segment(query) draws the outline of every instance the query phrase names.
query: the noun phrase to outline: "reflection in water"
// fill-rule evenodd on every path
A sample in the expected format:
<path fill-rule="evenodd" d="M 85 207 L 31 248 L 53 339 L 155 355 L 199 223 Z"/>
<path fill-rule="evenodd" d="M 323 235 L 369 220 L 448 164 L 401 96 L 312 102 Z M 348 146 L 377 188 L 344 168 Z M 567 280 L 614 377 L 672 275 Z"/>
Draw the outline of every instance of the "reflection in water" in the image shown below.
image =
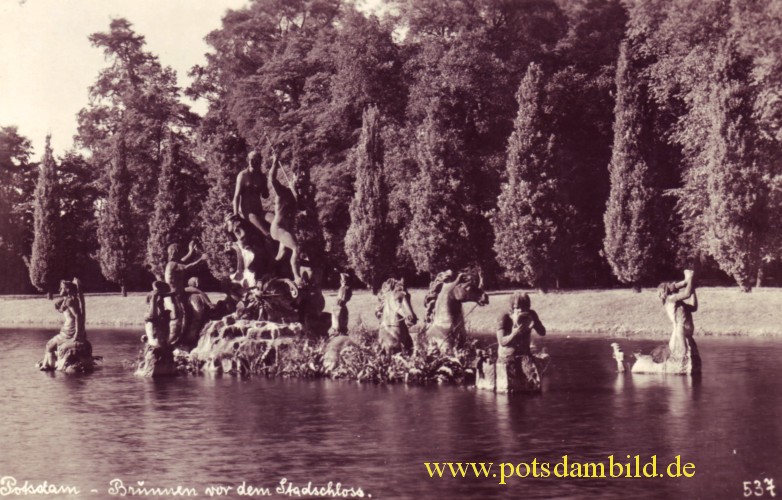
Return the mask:
<path fill-rule="evenodd" d="M 96 353 L 107 356 L 103 367 L 87 377 L 39 373 L 32 368 L 51 332 L 35 331 L 1 331 L 0 336 L 0 397 L 6 406 L 0 462 L 0 474 L 29 480 L 77 483 L 82 489 L 105 488 L 112 478 L 161 486 L 182 485 L 202 488 L 211 484 L 237 485 L 243 482 L 273 488 L 283 476 L 296 483 L 339 481 L 350 486 L 359 486 L 376 498 L 486 497 L 533 498 L 594 496 L 599 498 L 664 497 L 739 498 L 742 482 L 763 474 L 782 479 L 778 454 L 782 440 L 778 423 L 782 402 L 779 389 L 781 347 L 771 340 L 704 339 L 699 345 L 706 362 L 702 378 L 616 373 L 607 340 L 547 337 L 544 341 L 553 361 L 545 377 L 542 396 L 500 395 L 458 387 L 376 386 L 337 381 L 311 381 L 211 376 L 190 376 L 167 380 L 136 379 L 120 360 L 133 358 L 138 350 L 138 332 L 90 332 Z M 534 459 L 556 463 L 566 454 L 570 461 L 604 461 L 609 454 L 624 462 L 627 455 L 641 455 L 643 463 L 656 453 L 661 469 L 677 455 L 697 465 L 695 478 L 667 480 L 618 480 L 511 479 L 506 487 L 497 485 L 497 479 L 429 479 L 422 462 L 473 461 L 529 463 Z M 626 351 L 646 350 L 657 342 L 622 342 Z"/>

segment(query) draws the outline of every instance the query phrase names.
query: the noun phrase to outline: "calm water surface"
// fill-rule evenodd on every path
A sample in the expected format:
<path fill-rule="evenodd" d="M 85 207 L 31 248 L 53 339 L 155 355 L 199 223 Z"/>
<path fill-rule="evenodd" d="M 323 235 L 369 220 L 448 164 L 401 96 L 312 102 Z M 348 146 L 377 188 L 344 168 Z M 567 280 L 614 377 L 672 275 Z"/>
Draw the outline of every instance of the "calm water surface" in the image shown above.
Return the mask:
<path fill-rule="evenodd" d="M 352 382 L 308 381 L 203 376 L 158 380 L 137 379 L 121 361 L 135 358 L 141 332 L 89 330 L 95 353 L 106 357 L 102 369 L 88 376 L 49 375 L 32 368 L 54 331 L 0 330 L 0 397 L 3 407 L 0 423 L 0 475 L 23 481 L 77 485 L 86 497 L 106 498 L 110 479 L 118 478 L 129 484 L 144 480 L 146 486 L 191 486 L 200 489 L 213 484 L 237 486 L 243 482 L 274 489 L 283 477 L 301 486 L 339 481 L 378 498 L 743 498 L 742 482 L 769 477 L 782 486 L 782 341 L 770 339 L 700 339 L 704 370 L 702 378 L 616 374 L 608 339 L 549 336 L 542 343 L 553 357 L 541 396 L 502 396 L 463 388 L 360 385 Z M 454 461 L 521 462 L 558 461 L 566 453 L 571 461 L 603 461 L 609 455 L 657 455 L 660 471 L 676 454 L 695 464 L 696 477 L 688 479 L 512 479 L 503 487 L 494 479 L 429 479 L 422 462 Z M 626 352 L 653 347 L 659 341 L 620 341 Z"/>

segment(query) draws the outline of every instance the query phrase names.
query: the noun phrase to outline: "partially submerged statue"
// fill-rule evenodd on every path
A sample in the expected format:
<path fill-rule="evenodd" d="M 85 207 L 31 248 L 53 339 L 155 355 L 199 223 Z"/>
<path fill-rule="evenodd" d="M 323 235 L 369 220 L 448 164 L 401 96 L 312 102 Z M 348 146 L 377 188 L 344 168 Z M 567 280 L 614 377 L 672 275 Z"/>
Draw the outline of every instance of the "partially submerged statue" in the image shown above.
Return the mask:
<path fill-rule="evenodd" d="M 667 314 L 672 323 L 672 333 L 669 342 L 656 348 L 649 354 L 634 353 L 636 360 L 631 369 L 633 373 L 699 374 L 701 367 L 701 359 L 693 337 L 694 329 L 692 314 L 698 310 L 698 304 L 694 281 L 694 272 L 690 270 L 684 270 L 684 281 L 661 283 L 658 289 L 658 295 Z M 622 363 L 624 356 L 616 343 L 612 345 L 618 365 Z"/>
<path fill-rule="evenodd" d="M 380 321 L 380 326 L 378 334 L 380 349 L 387 354 L 393 354 L 398 352 L 409 353 L 413 351 L 413 343 L 409 328 L 417 323 L 417 318 L 410 303 L 410 295 L 402 279 L 397 280 L 390 277 L 382 286 L 378 296 L 379 303 L 376 315 Z"/>
<path fill-rule="evenodd" d="M 39 362 L 38 366 L 42 371 L 89 372 L 94 369 L 96 358 L 92 354 L 92 346 L 86 337 L 85 318 L 86 305 L 80 282 L 76 277 L 71 281 L 60 281 L 60 297 L 55 304 L 56 309 L 63 314 L 64 321 L 59 334 L 47 342 L 43 361 Z"/>
<path fill-rule="evenodd" d="M 541 375 L 548 359 L 546 354 L 535 356 L 531 351 L 531 334 L 533 330 L 540 336 L 545 336 L 546 330 L 535 311 L 531 309 L 531 301 L 527 293 L 515 292 L 510 297 L 510 311 L 500 316 L 497 327 L 498 348 L 496 365 L 484 362 L 479 368 L 477 384 L 479 388 L 494 390 L 498 392 L 536 392 L 541 390 Z"/>
<path fill-rule="evenodd" d="M 453 273 L 449 270 L 435 277 L 435 285 L 429 293 L 437 297 L 431 304 L 431 314 L 427 312 L 427 318 L 431 318 L 424 328 L 427 341 L 434 344 L 441 352 L 445 353 L 463 345 L 466 339 L 465 318 L 462 309 L 462 304 L 466 302 L 475 302 L 481 306 L 488 304 L 489 300 L 488 296 L 483 289 L 483 281 L 479 273 L 467 272 L 459 273 L 454 280 L 448 280 Z"/>

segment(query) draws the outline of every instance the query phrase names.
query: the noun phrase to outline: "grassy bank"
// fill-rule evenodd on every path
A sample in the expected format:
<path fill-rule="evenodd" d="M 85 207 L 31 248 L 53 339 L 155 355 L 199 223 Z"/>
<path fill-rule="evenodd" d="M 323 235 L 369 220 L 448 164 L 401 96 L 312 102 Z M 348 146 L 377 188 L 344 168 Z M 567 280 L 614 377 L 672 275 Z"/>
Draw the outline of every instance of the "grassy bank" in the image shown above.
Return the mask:
<path fill-rule="evenodd" d="M 533 306 L 551 333 L 584 333 L 614 336 L 656 337 L 669 335 L 671 326 L 652 288 L 638 293 L 626 290 L 590 290 L 543 294 L 531 292 Z M 782 336 L 782 288 L 760 289 L 745 295 L 734 288 L 703 288 L 698 290 L 700 309 L 695 315 L 696 335 Z M 146 311 L 145 294 L 132 294 L 124 298 L 118 295 L 88 294 L 86 298 L 87 308 L 87 323 L 89 327 L 126 327 L 141 328 Z M 36 327 L 57 328 L 61 323 L 61 315 L 54 310 L 53 302 L 43 297 L 15 296 L 0 296 L 0 327 Z M 473 309 L 474 304 L 466 304 L 464 311 L 470 313 L 466 322 L 468 330 L 477 333 L 493 333 L 498 315 L 507 307 L 509 292 L 495 292 L 490 294 L 490 305 Z M 349 304 L 351 326 L 363 325 L 374 329 L 377 324 L 374 314 L 376 300 L 368 291 L 357 291 Z M 412 304 L 419 317 L 424 316 L 423 301 L 425 290 L 412 290 Z M 337 298 L 332 290 L 326 293 L 327 311 L 331 308 Z M 214 293 L 213 301 L 220 297 Z"/>

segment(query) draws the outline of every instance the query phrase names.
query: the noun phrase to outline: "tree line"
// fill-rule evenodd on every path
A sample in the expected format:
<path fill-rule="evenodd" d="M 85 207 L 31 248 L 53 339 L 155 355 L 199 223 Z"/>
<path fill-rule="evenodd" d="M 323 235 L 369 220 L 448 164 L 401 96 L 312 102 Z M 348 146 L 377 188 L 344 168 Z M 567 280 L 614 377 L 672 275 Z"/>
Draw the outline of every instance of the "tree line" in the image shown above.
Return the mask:
<path fill-rule="evenodd" d="M 452 0 L 386 0 L 380 18 L 341 0 L 255 0 L 224 15 L 221 27 L 205 36 L 211 49 L 204 64 L 191 69 L 192 85 L 180 89 L 173 69 L 163 66 L 126 19 L 113 19 L 108 30 L 89 36 L 92 44 L 108 61 L 89 89 L 89 104 L 80 111 L 73 149 L 57 160 L 48 147 L 40 162 L 33 161 L 30 143 L 12 127 L 0 128 L 0 174 L 2 182 L 0 252 L 5 268 L 0 291 L 51 290 L 62 276 L 79 275 L 89 289 L 147 288 L 150 278 L 161 273 L 167 244 L 199 240 L 208 257 L 209 274 L 221 279 L 233 266 L 223 219 L 230 209 L 234 180 L 251 149 L 268 156 L 274 144 L 299 187 L 297 229 L 305 258 L 321 261 L 328 272 L 349 271 L 373 289 L 392 272 L 422 284 L 440 270 L 476 265 L 498 286 L 514 283 L 540 288 L 649 285 L 693 264 L 717 281 L 733 281 L 745 290 L 780 278 L 782 137 L 782 5 L 771 0 Z M 209 103 L 203 117 L 191 111 L 184 96 Z"/>

